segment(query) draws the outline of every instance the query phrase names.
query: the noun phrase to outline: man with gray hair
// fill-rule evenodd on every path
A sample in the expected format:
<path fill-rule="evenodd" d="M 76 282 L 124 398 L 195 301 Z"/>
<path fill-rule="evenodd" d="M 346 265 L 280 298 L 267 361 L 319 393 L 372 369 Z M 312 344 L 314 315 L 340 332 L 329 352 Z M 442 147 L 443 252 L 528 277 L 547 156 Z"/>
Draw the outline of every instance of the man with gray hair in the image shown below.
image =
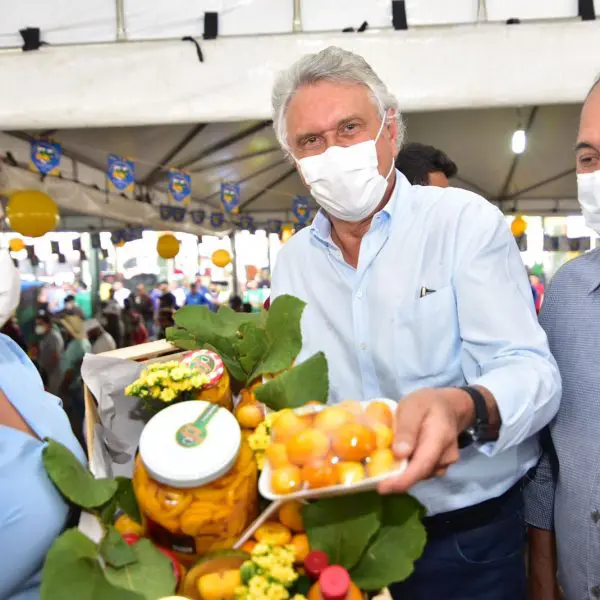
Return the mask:
<path fill-rule="evenodd" d="M 310 227 L 297 232 L 280 250 L 273 278 L 273 298 L 288 293 L 307 302 L 302 321 L 303 344 L 300 361 L 321 350 L 328 358 L 331 402 L 382 397 L 398 399 L 393 449 L 398 459 L 408 459 L 408 469 L 379 484 L 380 493 L 410 492 L 426 506 L 427 546 L 411 577 L 391 589 L 398 599 L 425 600 L 520 600 L 525 597 L 524 528 L 520 480 L 538 461 L 539 451 L 535 434 L 551 420 L 558 408 L 561 389 L 560 377 L 535 313 L 529 284 L 517 247 L 502 214 L 484 199 L 462 189 L 412 186 L 393 166 L 405 134 L 397 100 L 362 57 L 333 46 L 303 58 L 278 77 L 273 91 L 274 125 L 279 142 L 295 163 L 303 180 L 321 208 Z"/>
<path fill-rule="evenodd" d="M 600 334 L 600 250 L 596 249 L 566 263 L 554 276 L 541 308 L 540 321 L 548 336 L 550 346 L 556 358 L 564 384 L 560 410 L 542 437 L 544 451 L 535 472 L 527 480 L 525 491 L 526 520 L 529 524 L 531 600 L 575 600 L 600 597 L 600 445 L 597 440 L 600 427 L 600 370 L 597 357 Z M 590 91 L 583 105 L 575 151 L 578 198 L 587 226 L 600 235 L 600 77 Z M 559 581 L 564 594 L 559 591 Z"/>

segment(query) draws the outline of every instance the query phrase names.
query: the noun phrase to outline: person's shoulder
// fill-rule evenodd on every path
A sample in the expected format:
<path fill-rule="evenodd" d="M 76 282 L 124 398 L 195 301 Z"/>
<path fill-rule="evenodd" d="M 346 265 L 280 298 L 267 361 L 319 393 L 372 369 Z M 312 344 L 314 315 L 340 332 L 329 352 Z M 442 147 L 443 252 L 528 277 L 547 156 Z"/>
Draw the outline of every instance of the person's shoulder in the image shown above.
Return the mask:
<path fill-rule="evenodd" d="M 595 249 L 570 260 L 561 266 L 552 279 L 549 291 L 554 294 L 561 293 L 565 291 L 569 292 L 579 289 L 586 289 L 590 291 L 596 286 L 600 284 L 600 249 Z"/>
<path fill-rule="evenodd" d="M 277 258 L 278 262 L 293 262 L 298 259 L 305 257 L 306 252 L 311 243 L 311 235 L 310 226 L 302 229 L 296 233 L 283 244 L 278 253 Z"/>

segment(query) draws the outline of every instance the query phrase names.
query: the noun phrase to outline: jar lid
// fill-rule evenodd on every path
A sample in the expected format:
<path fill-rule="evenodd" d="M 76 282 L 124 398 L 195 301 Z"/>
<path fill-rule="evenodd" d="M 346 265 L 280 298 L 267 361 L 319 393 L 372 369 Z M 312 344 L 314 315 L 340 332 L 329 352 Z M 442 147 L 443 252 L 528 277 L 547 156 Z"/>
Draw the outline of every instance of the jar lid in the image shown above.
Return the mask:
<path fill-rule="evenodd" d="M 208 377 L 209 382 L 203 386 L 204 388 L 213 387 L 219 382 L 224 373 L 225 367 L 222 358 L 216 353 L 207 349 L 192 351 L 185 354 L 182 358 L 181 362 L 187 366 L 202 373 Z"/>
<path fill-rule="evenodd" d="M 140 456 L 150 476 L 160 483 L 179 488 L 190 488 L 205 485 L 227 474 L 236 462 L 241 447 L 241 432 L 239 424 L 231 412 L 217 405 L 202 401 L 188 401 L 174 404 L 162 410 L 151 418 L 142 431 L 139 446 Z"/>

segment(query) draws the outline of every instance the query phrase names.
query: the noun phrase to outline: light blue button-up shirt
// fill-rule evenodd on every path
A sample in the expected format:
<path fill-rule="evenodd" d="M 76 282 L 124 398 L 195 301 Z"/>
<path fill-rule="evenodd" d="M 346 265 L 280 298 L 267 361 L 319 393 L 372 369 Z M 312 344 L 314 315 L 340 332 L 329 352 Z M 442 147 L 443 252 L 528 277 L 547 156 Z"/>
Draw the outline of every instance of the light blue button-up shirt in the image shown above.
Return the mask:
<path fill-rule="evenodd" d="M 558 408 L 561 391 L 560 377 L 534 309 L 531 288 L 514 239 L 501 212 L 483 198 L 462 189 L 413 186 L 397 171 L 396 185 L 389 203 L 374 216 L 369 230 L 362 240 L 357 269 L 347 264 L 331 237 L 331 223 L 323 212 L 317 214 L 311 227 L 296 233 L 280 251 L 273 277 L 272 298 L 289 293 L 307 302 L 302 319 L 303 348 L 298 360 L 302 361 L 320 350 L 326 354 L 329 366 L 330 402 L 386 397 L 398 400 L 419 388 L 470 385 L 483 385 L 495 396 L 503 422 L 497 442 L 463 450 L 460 461 L 451 467 L 446 476 L 417 484 L 411 491 L 433 514 L 470 506 L 500 495 L 514 485 L 539 460 L 539 448 L 535 434 L 552 419 Z"/>

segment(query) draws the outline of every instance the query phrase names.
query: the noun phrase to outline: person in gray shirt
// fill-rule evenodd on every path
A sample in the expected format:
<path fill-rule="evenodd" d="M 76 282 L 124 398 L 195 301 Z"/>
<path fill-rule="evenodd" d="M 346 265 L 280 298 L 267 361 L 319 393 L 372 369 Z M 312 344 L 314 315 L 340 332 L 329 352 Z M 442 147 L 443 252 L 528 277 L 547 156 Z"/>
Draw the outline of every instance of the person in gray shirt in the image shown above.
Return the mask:
<path fill-rule="evenodd" d="M 539 320 L 547 334 L 551 350 L 559 366 L 563 383 L 563 393 L 559 412 L 542 435 L 543 454 L 540 463 L 525 485 L 525 517 L 530 526 L 530 599 L 535 600 L 555 600 L 561 597 L 561 588 L 566 600 L 600 599 L 600 431 L 600 369 L 598 365 L 598 346 L 600 338 L 600 248 L 569 261 L 558 271 L 545 295 Z M 587 96 L 582 110 L 576 148 L 578 197 L 587 226 L 600 234 L 600 77 Z"/>
<path fill-rule="evenodd" d="M 40 312 L 36 318 L 35 333 L 40 337 L 38 358 L 38 362 L 43 381 L 47 391 L 56 395 L 58 392 L 58 386 L 60 382 L 60 372 L 59 368 L 60 356 L 64 349 L 64 343 L 61 334 L 53 325 L 50 314 L 45 312 Z"/>

